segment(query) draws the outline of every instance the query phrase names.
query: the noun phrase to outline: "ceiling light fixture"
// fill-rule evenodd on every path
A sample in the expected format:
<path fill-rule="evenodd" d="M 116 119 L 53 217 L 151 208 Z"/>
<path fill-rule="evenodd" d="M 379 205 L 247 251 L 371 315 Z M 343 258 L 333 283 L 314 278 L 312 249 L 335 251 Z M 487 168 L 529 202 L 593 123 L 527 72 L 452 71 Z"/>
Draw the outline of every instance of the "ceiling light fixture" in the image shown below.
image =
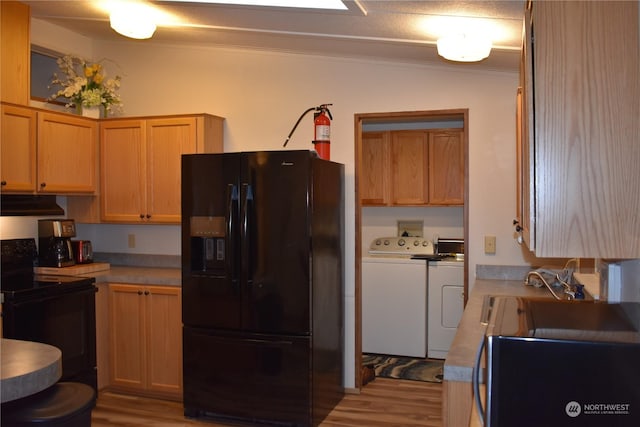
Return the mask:
<path fill-rule="evenodd" d="M 492 47 L 492 41 L 487 37 L 477 34 L 472 34 L 458 33 L 441 37 L 437 41 L 437 46 L 438 54 L 448 60 L 460 62 L 478 62 L 488 57 Z"/>
<path fill-rule="evenodd" d="M 115 31 L 127 37 L 137 39 L 150 39 L 156 30 L 156 25 L 152 11 L 149 7 L 141 3 L 131 2 L 120 2 L 118 7 L 112 10 L 110 14 L 110 25 Z"/>

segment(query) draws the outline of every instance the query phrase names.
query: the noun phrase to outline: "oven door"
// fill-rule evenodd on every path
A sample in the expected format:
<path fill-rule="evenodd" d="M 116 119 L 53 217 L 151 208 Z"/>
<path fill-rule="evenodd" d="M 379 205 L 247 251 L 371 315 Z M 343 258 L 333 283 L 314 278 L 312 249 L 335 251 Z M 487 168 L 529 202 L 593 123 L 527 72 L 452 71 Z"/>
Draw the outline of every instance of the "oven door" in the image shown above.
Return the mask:
<path fill-rule="evenodd" d="M 61 381 L 76 381 L 85 383 L 97 389 L 96 376 L 97 372 L 96 361 L 95 314 L 95 285 L 90 287 L 79 289 L 64 293 L 20 300 L 6 301 L 3 307 L 3 330 L 5 338 L 39 342 L 53 345 L 62 351 L 62 361 L 63 373 Z"/>

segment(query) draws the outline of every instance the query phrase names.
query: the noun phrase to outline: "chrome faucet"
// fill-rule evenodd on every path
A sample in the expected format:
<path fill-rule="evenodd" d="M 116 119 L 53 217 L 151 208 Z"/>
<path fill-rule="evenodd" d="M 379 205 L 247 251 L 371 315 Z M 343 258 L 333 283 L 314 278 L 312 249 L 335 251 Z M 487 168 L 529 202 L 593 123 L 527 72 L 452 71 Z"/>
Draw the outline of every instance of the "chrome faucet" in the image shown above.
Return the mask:
<path fill-rule="evenodd" d="M 524 285 L 531 285 L 537 287 L 543 287 L 539 283 L 541 282 L 551 293 L 556 300 L 568 300 L 573 299 L 572 295 L 567 293 L 567 290 L 570 290 L 569 285 L 561 281 L 557 280 L 557 282 L 561 283 L 564 288 L 563 294 L 568 296 L 564 297 L 559 296 L 540 271 L 535 270 L 527 273 L 524 280 Z M 531 280 L 532 276 L 536 278 L 533 281 Z M 558 277 L 556 274 L 556 278 Z"/>

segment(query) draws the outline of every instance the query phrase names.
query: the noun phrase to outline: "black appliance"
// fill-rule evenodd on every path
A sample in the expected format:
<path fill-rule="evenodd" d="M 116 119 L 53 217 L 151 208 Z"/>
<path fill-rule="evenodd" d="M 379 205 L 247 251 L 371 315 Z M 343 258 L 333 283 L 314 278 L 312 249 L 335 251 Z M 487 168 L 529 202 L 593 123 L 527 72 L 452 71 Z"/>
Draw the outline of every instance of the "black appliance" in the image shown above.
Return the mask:
<path fill-rule="evenodd" d="M 95 279 L 86 277 L 47 275 L 34 275 L 33 268 L 38 256 L 34 238 L 1 240 L 1 269 L 3 308 L 2 318 L 4 338 L 41 342 L 55 346 L 62 351 L 62 381 L 69 381 L 85 383 L 97 390 L 97 379 L 95 321 Z"/>
<path fill-rule="evenodd" d="M 343 302 L 344 166 L 319 158 L 311 151 L 271 151 L 216 154 L 182 155 L 182 264 L 184 411 L 186 416 L 200 418 L 210 417 L 235 422 L 304 426 L 317 425 L 343 397 Z"/>
<path fill-rule="evenodd" d="M 76 236 L 75 225 L 74 220 L 68 219 L 61 220 L 51 219 L 42 219 L 38 221 L 38 229 L 39 265 L 45 267 L 65 267 L 75 265 L 75 261 L 71 239 Z"/>
<path fill-rule="evenodd" d="M 485 425 L 489 427 L 508 426 L 582 426 L 591 427 L 612 426 L 640 426 L 640 333 L 640 303 L 609 304 L 595 301 L 566 301 L 513 297 L 499 297 L 486 300 L 484 312 L 489 312 L 484 354 L 486 362 Z M 477 390 L 479 370 L 476 366 L 474 381 Z M 483 406 L 476 400 L 481 412 Z M 478 354 L 483 355 L 482 346 Z"/>

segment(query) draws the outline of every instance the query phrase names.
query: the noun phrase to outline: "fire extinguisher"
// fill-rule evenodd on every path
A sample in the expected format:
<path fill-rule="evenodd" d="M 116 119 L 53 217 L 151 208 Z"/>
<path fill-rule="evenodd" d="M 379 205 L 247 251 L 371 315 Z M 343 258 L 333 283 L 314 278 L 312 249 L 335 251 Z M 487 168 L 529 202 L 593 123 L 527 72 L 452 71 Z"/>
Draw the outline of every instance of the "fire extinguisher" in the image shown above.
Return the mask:
<path fill-rule="evenodd" d="M 330 160 L 330 124 L 333 116 L 327 107 L 333 104 L 323 104 L 316 107 L 312 107 L 306 110 L 299 118 L 283 144 L 285 148 L 298 125 L 305 115 L 311 111 L 316 111 L 314 114 L 314 139 L 312 142 L 315 146 L 316 151 L 321 159 Z"/>
<path fill-rule="evenodd" d="M 324 104 L 319 107 L 319 111 L 314 114 L 314 138 L 313 143 L 319 156 L 324 159 L 329 160 L 330 158 L 330 132 L 331 114 L 327 107 L 327 104 Z"/>

